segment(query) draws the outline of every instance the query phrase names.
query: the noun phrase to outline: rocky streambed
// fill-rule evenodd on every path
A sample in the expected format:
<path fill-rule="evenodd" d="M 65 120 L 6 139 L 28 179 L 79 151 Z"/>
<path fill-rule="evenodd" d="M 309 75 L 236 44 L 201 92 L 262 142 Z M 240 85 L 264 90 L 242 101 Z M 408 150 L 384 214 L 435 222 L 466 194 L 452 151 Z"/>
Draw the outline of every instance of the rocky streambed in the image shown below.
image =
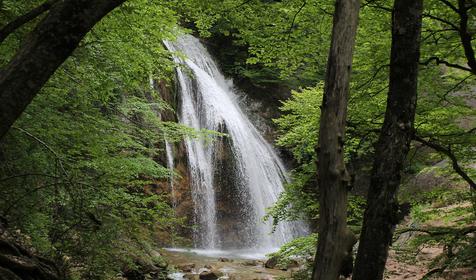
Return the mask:
<path fill-rule="evenodd" d="M 168 261 L 171 266 L 175 267 L 176 272 L 168 275 L 169 279 L 174 280 L 213 280 L 217 279 L 224 280 L 260 280 L 283 279 L 290 279 L 293 272 L 300 268 L 296 266 L 291 266 L 285 269 L 287 270 L 272 268 L 273 262 L 267 261 L 263 259 L 257 259 L 234 257 L 227 256 L 219 257 L 206 256 L 190 251 L 174 251 L 164 250 L 161 252 Z"/>

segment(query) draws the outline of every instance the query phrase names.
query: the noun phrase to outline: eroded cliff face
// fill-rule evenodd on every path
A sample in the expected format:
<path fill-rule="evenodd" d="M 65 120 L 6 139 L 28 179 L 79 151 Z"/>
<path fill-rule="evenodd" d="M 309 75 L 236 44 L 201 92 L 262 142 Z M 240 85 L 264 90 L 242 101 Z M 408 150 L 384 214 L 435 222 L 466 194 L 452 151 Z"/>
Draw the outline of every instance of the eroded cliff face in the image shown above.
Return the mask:
<path fill-rule="evenodd" d="M 174 232 L 158 232 L 158 239 L 163 242 L 165 246 L 177 245 L 175 246 L 189 245 L 192 238 L 192 230 L 194 222 L 194 208 L 190 186 L 191 180 L 187 158 L 187 153 L 183 141 L 176 143 L 170 143 L 173 157 L 173 168 L 176 175 L 173 179 L 173 193 L 170 179 L 158 180 L 153 188 L 154 192 L 167 195 L 169 200 L 170 205 L 174 206 L 176 217 L 184 220 L 183 225 Z M 160 112 L 161 118 L 164 121 L 178 122 L 178 118 L 176 114 L 179 105 L 174 86 L 162 80 L 153 82 L 153 87 L 164 101 L 174 109 L 172 110 L 164 110 Z M 163 166 L 167 166 L 166 144 L 165 140 L 157 144 L 158 148 L 162 151 L 156 160 Z M 177 243 L 174 235 L 184 238 Z"/>

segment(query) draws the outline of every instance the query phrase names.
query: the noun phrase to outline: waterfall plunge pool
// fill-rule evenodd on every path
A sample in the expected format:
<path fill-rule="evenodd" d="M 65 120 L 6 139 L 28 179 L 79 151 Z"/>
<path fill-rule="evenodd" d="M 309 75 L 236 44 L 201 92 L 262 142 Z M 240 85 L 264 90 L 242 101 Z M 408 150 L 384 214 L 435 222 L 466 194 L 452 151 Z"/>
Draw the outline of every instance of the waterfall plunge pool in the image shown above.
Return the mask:
<path fill-rule="evenodd" d="M 265 260 L 268 254 L 276 252 L 280 249 L 276 248 L 262 249 L 263 248 L 255 249 L 251 248 L 247 249 L 230 249 L 226 250 L 214 249 L 208 249 L 186 248 L 164 248 L 164 250 L 171 252 L 186 253 L 195 254 L 199 256 L 203 256 L 213 258 L 241 259 L 248 260 Z"/>
<path fill-rule="evenodd" d="M 267 254 L 277 250 L 277 248 L 273 249 L 265 250 L 253 248 L 247 249 L 226 250 L 210 249 L 184 248 L 162 248 L 161 253 L 167 260 L 170 266 L 175 267 L 176 271 L 168 275 L 168 279 L 174 280 L 199 279 L 200 274 L 207 271 L 212 272 L 218 277 L 213 279 L 227 280 L 232 279 L 249 280 L 262 279 L 290 279 L 292 271 L 288 270 L 274 269 L 265 267 L 265 257 Z"/>

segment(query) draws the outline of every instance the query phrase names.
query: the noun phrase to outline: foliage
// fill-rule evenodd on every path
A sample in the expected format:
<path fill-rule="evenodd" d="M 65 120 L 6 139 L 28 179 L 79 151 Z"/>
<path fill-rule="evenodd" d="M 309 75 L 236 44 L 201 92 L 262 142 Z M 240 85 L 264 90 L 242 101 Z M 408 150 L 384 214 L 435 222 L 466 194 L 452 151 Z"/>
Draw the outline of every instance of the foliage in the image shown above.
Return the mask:
<path fill-rule="evenodd" d="M 232 0 L 222 1 L 206 1 L 197 0 L 185 2 L 181 8 L 185 21 L 191 21 L 195 24 L 201 35 L 206 37 L 218 34 L 231 37 L 237 46 L 247 46 L 248 57 L 236 65 L 241 76 L 246 76 L 251 73 L 279 78 L 296 87 L 312 85 L 324 75 L 325 64 L 327 56 L 329 29 L 331 25 L 333 8 L 333 2 L 324 0 L 302 1 L 261 1 L 257 0 L 240 2 Z M 278 72 L 278 74 L 267 75 L 264 71 Z"/>
<path fill-rule="evenodd" d="M 298 238 L 294 240 L 283 245 L 278 252 L 270 254 L 269 257 L 277 259 L 277 267 L 285 269 L 290 262 L 297 261 L 304 264 L 304 269 L 302 269 L 293 275 L 293 279 L 309 279 L 311 276 L 312 270 L 311 268 L 313 259 L 315 254 L 318 237 L 316 233 L 314 233 L 307 236 Z"/>
<path fill-rule="evenodd" d="M 157 180 L 163 180 L 171 176 L 169 170 L 159 164 L 158 159 L 162 151 L 158 145 L 165 137 L 170 141 L 179 141 L 185 136 L 198 136 L 203 134 L 177 124 L 161 121 L 160 112 L 172 109 L 160 99 L 159 94 L 151 89 L 150 79 L 170 82 L 174 66 L 161 40 L 174 38 L 178 32 L 175 13 L 167 1 L 139 1 L 127 2 L 104 19 L 88 34 L 74 53 L 53 76 L 0 144 L 0 212 L 9 222 L 11 227 L 17 228 L 31 237 L 32 245 L 43 254 L 57 260 L 72 279 L 110 279 L 125 270 L 135 270 L 139 264 L 156 263 L 161 260 L 152 250 L 158 240 L 157 232 L 173 232 L 173 228 L 182 222 L 175 215 L 166 196 L 157 188 Z M 37 5 L 43 1 L 1 1 L 2 24 Z M 17 49 L 22 39 L 34 24 L 29 23 L 0 45 L 0 65 L 4 65 Z"/>

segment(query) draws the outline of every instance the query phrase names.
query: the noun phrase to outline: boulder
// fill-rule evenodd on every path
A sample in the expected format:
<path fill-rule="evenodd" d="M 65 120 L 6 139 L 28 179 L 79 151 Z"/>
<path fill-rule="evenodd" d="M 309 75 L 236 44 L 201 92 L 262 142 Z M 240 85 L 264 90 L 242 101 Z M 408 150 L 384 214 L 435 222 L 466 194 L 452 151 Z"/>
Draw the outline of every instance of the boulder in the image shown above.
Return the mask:
<path fill-rule="evenodd" d="M 265 262 L 265 267 L 268 268 L 273 269 L 277 267 L 278 261 L 278 257 L 274 256 L 272 257 Z"/>
<path fill-rule="evenodd" d="M 181 264 L 177 265 L 177 268 L 180 270 L 184 272 L 192 272 L 193 270 L 196 266 L 194 263 L 183 263 L 185 264 Z"/>
<path fill-rule="evenodd" d="M 44 258 L 38 255 L 29 247 L 23 245 L 20 240 L 17 240 L 1 227 L 0 223 L 0 279 L 11 280 L 27 279 L 36 280 L 51 280 L 64 279 L 59 268 L 53 261 Z"/>
<path fill-rule="evenodd" d="M 256 266 L 260 265 L 260 262 L 256 260 L 247 260 L 241 263 L 245 266 Z"/>
<path fill-rule="evenodd" d="M 198 274 L 188 273 L 186 273 L 183 277 L 188 280 L 198 280 L 200 279 Z"/>
<path fill-rule="evenodd" d="M 286 270 L 288 270 L 295 269 L 300 267 L 300 263 L 299 265 L 298 261 L 294 260 L 290 260 L 286 265 Z"/>
<path fill-rule="evenodd" d="M 204 271 L 200 273 L 199 278 L 201 280 L 216 280 L 223 276 L 223 273 L 219 271 L 215 270 L 213 271 Z"/>

